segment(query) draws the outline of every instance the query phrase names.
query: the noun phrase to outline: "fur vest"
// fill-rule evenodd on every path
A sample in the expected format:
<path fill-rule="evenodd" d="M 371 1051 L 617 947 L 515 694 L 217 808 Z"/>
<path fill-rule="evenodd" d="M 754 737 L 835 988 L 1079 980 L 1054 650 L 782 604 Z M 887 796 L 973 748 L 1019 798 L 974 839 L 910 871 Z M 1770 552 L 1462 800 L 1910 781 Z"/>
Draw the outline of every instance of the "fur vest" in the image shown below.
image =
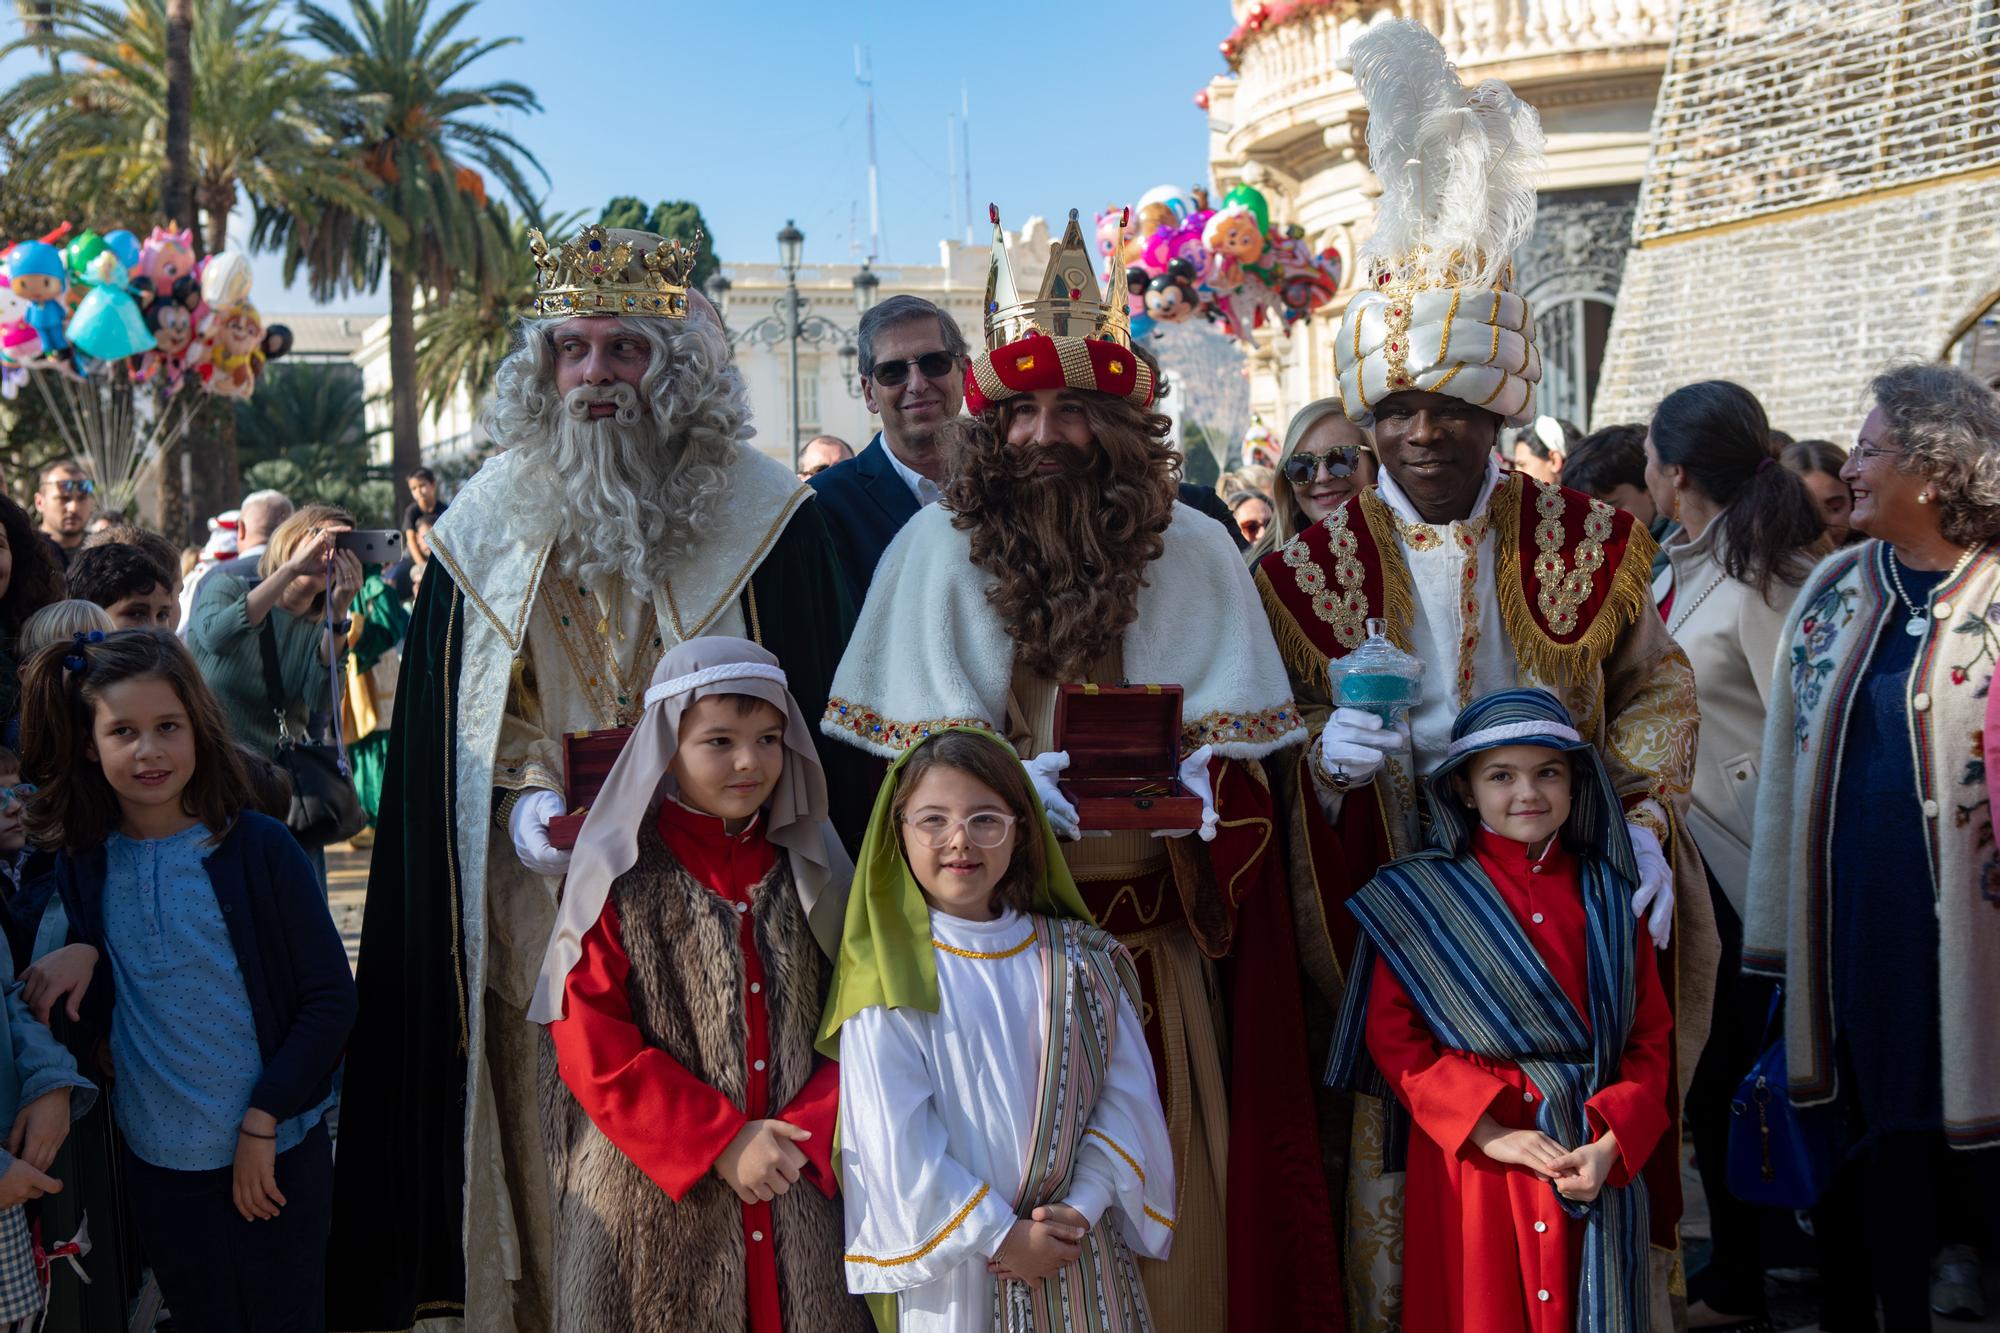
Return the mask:
<path fill-rule="evenodd" d="M 746 1327 L 746 1269 L 741 1201 L 712 1173 L 677 1204 L 597 1129 L 557 1075 L 552 1041 L 544 1035 L 540 1076 L 541 1110 L 554 1212 L 554 1301 L 557 1330 L 594 1333 L 610 1330 L 735 1333 Z M 628 983 L 634 1020 L 646 1040 L 741 1106 L 747 1060 L 738 915 L 730 903 L 691 877 L 670 853 L 649 818 L 640 839 L 639 862 L 612 886 L 631 968 Z M 751 891 L 756 944 L 766 971 L 770 1056 L 770 1103 L 781 1108 L 799 1092 L 814 1068 L 813 1044 L 827 970 L 797 898 L 787 857 Z M 866 1308 L 844 1289 L 842 1207 L 804 1180 L 772 1202 L 775 1247 L 785 1326 L 802 1332 L 868 1330 Z"/>

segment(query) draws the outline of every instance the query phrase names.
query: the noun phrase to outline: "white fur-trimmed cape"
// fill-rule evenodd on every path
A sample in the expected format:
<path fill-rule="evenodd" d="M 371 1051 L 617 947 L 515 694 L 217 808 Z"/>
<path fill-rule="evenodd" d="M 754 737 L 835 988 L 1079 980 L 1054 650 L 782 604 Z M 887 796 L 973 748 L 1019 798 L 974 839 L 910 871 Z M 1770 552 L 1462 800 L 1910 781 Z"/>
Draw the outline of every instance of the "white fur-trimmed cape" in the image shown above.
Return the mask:
<path fill-rule="evenodd" d="M 985 595 L 993 580 L 972 563 L 969 534 L 953 527 L 951 511 L 936 503 L 921 510 L 899 533 L 879 562 L 851 641 L 836 673 L 822 731 L 890 759 L 943 726 L 970 725 L 1004 734 L 1015 645 Z M 1272 633 L 1247 569 L 1225 530 L 1211 517 L 1177 503 L 1161 556 L 1146 568 L 1135 622 L 1124 632 L 1122 670 L 1133 684 L 1179 685 L 1184 689 L 1182 755 L 1207 743 L 1218 756 L 1253 760 L 1306 738 Z"/>

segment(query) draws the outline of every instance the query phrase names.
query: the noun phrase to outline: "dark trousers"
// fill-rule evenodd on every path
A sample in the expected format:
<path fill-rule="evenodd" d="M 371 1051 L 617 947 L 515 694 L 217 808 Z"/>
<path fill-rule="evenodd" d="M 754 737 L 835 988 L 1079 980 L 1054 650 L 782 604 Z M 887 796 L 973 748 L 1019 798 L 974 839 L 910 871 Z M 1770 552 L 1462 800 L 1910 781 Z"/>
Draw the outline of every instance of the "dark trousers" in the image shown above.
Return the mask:
<path fill-rule="evenodd" d="M 1978 1243 L 1994 1224 L 1995 1195 L 2000 1192 L 2000 1165 L 1991 1152 L 1949 1150 L 1942 1133 L 1883 1134 L 1856 1150 L 1842 1166 L 1812 1217 L 1821 1252 L 1821 1327 L 1831 1333 L 1869 1333 L 1877 1327 L 1874 1311 L 1879 1298 L 1885 1333 L 1928 1333 L 1932 1326 L 1929 1298 L 1930 1260 L 1941 1243 Z"/>
<path fill-rule="evenodd" d="M 1740 971 L 1743 925 L 1725 895 L 1710 877 L 1709 888 L 1720 944 L 1720 956 L 1710 1035 L 1691 1081 L 1684 1106 L 1711 1223 L 1712 1250 L 1708 1265 L 1690 1279 L 1690 1299 L 1703 1299 L 1715 1310 L 1742 1315 L 1760 1315 L 1765 1312 L 1763 1231 L 1773 1210 L 1743 1202 L 1728 1191 L 1726 1164 L 1733 1095 L 1765 1044 L 1764 1030 L 1772 987 L 1768 980 L 1745 978 Z"/>
<path fill-rule="evenodd" d="M 203 1333 L 323 1333 L 326 1323 L 324 1294 L 325 1258 L 331 1214 L 332 1152 L 327 1128 L 322 1121 L 296 1147 L 277 1156 L 276 1186 L 288 1201 L 274 1220 L 245 1221 L 232 1202 L 232 1168 L 176 1172 L 145 1163 L 125 1149 L 130 1206 L 142 1245 L 178 1327 Z"/>

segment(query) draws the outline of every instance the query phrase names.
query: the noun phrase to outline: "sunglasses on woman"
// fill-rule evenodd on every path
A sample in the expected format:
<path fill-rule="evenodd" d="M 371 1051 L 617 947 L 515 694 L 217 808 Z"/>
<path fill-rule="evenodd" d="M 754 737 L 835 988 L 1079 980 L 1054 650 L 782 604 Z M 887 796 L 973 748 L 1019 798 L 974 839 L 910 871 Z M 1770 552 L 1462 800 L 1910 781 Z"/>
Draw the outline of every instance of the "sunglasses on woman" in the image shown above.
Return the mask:
<path fill-rule="evenodd" d="M 1329 476 L 1336 479 L 1348 478 L 1357 471 L 1363 450 L 1357 446 L 1339 446 L 1319 454 L 1295 452 L 1283 464 L 1283 475 L 1294 485 L 1304 486 L 1312 482 L 1317 475 L 1320 464 L 1324 461 Z"/>
<path fill-rule="evenodd" d="M 887 388 L 902 385 L 909 377 L 912 366 L 928 380 L 938 380 L 946 378 L 956 366 L 956 359 L 950 352 L 934 351 L 915 358 L 878 362 L 870 373 L 877 384 Z"/>

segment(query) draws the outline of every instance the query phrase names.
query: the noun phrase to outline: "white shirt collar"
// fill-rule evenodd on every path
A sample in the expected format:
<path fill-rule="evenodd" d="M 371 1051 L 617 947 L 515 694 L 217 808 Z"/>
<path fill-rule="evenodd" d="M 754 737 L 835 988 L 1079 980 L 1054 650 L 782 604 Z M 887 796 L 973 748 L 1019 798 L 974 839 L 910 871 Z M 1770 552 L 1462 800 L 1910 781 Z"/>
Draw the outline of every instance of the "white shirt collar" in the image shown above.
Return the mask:
<path fill-rule="evenodd" d="M 878 433 L 877 440 L 894 469 L 911 491 L 921 508 L 941 499 L 942 492 L 937 483 L 910 468 L 900 459 L 889 445 L 885 436 Z"/>
<path fill-rule="evenodd" d="M 1382 499 L 1398 517 L 1415 524 L 1427 524 L 1385 466 L 1379 473 L 1376 484 Z M 1466 521 L 1478 517 L 1484 513 L 1503 476 L 1498 459 L 1489 453 L 1486 477 L 1472 510 Z"/>

